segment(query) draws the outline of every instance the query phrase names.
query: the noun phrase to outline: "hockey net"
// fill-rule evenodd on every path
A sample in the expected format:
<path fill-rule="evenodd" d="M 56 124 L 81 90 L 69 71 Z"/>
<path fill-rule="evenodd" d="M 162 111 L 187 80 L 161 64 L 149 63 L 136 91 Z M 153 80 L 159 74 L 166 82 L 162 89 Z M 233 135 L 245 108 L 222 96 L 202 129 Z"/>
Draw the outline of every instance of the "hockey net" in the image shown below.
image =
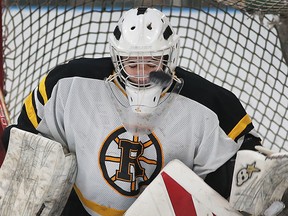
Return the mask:
<path fill-rule="evenodd" d="M 287 118 L 288 94 L 287 67 L 286 60 L 288 43 L 283 35 L 287 37 L 287 24 L 285 20 L 288 13 L 288 7 L 285 0 L 240 0 L 192 0 L 122 0 L 100 1 L 76 0 L 56 0 L 46 1 L 34 0 L 30 1 L 22 0 L 10 1 L 2 1 L 2 35 L 5 81 L 4 89 L 6 102 L 12 124 L 16 121 L 22 106 L 24 98 L 36 87 L 41 77 L 57 65 L 75 58 L 85 57 L 92 58 L 109 56 L 109 49 L 107 45 L 108 36 L 113 30 L 122 13 L 129 8 L 143 5 L 155 7 L 162 10 L 170 19 L 177 32 L 181 37 L 180 66 L 200 75 L 215 83 L 232 91 L 240 100 L 253 120 L 256 129 L 263 139 L 263 145 L 276 151 L 288 151 L 287 134 L 288 122 Z"/>

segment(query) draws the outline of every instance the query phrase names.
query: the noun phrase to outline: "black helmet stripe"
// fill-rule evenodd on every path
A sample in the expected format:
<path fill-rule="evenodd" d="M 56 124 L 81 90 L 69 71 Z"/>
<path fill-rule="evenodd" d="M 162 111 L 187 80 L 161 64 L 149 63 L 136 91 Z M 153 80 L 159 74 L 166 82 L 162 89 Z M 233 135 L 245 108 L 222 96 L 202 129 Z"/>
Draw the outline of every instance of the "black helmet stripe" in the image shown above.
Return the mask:
<path fill-rule="evenodd" d="M 167 26 L 164 32 L 163 31 L 163 36 L 166 41 L 173 33 L 171 28 L 169 27 L 171 26 Z"/>
<path fill-rule="evenodd" d="M 120 32 L 119 27 L 118 24 L 115 28 L 113 33 L 116 39 L 119 40 L 121 36 L 121 30 Z"/>
<path fill-rule="evenodd" d="M 147 9 L 147 7 L 139 7 L 137 10 L 137 15 L 140 15 L 145 13 Z"/>

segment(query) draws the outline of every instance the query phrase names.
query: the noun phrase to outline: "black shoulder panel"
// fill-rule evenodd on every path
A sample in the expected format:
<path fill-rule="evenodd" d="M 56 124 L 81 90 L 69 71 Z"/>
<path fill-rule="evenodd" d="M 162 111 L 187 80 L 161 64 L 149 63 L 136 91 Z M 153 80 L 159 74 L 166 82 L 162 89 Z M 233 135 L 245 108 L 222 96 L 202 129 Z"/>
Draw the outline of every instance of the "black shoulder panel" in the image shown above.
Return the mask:
<path fill-rule="evenodd" d="M 51 95 L 53 89 L 57 82 L 61 79 L 71 77 L 79 77 L 95 79 L 100 79 L 102 80 L 112 74 L 114 67 L 110 57 L 106 57 L 108 58 L 102 58 L 94 59 L 84 58 L 73 60 L 66 64 L 60 65 L 51 70 L 48 75 L 45 82 L 47 97 L 49 98 Z"/>
<path fill-rule="evenodd" d="M 182 90 L 180 94 L 191 99 L 196 101 L 212 110 L 213 112 L 217 114 L 220 124 L 221 128 L 228 134 L 239 122 L 247 113 L 246 112 L 238 98 L 230 91 L 209 81 L 198 75 L 194 73 L 185 70 L 177 66 L 176 71 L 176 75 L 180 78 L 184 78 L 184 85 Z M 251 122 L 241 133 L 238 137 L 239 137 L 253 129 L 253 126 Z"/>

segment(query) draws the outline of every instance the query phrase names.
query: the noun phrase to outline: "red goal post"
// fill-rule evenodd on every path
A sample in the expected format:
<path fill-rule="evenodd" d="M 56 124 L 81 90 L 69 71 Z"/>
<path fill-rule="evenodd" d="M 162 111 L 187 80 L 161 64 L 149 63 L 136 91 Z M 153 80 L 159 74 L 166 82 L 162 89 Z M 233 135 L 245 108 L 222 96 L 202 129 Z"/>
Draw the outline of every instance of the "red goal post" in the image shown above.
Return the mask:
<path fill-rule="evenodd" d="M 8 125 L 9 123 L 9 117 L 4 98 L 4 93 L 3 95 L 4 87 L 4 79 L 3 60 L 3 47 L 1 42 L 0 47 L 0 138 L 2 137 L 3 131 Z M 5 150 L 1 138 L 0 140 L 0 167 L 5 157 Z M 2 6 L 2 0 L 0 0 L 0 22 L 2 25 L 2 9 L 1 4 Z M 2 43 L 2 26 L 1 24 L 0 33 L 0 40 Z"/>
<path fill-rule="evenodd" d="M 125 0 L 103 1 L 79 0 L 57 0 L 53 1 L 45 0 L 7 0 L 2 2 L 2 34 L 3 54 L 0 58 L 3 62 L 5 75 L 5 99 L 12 124 L 16 121 L 21 109 L 24 99 L 37 84 L 42 76 L 58 64 L 66 62 L 74 58 L 86 57 L 91 58 L 109 56 L 109 49 L 107 45 L 108 34 L 112 32 L 122 13 L 131 7 L 144 6 L 156 7 L 164 12 L 170 19 L 172 24 L 181 38 L 180 66 L 204 77 L 211 81 L 228 89 L 238 96 L 252 119 L 256 130 L 263 139 L 263 145 L 276 151 L 288 151 L 288 113 L 287 109 L 288 103 L 288 68 L 285 59 L 288 53 L 286 37 L 281 37 L 287 29 L 284 21 L 288 11 L 288 6 L 286 0 L 170 0 Z M 4 80 L 2 76 L 0 87 L 2 87 Z"/>

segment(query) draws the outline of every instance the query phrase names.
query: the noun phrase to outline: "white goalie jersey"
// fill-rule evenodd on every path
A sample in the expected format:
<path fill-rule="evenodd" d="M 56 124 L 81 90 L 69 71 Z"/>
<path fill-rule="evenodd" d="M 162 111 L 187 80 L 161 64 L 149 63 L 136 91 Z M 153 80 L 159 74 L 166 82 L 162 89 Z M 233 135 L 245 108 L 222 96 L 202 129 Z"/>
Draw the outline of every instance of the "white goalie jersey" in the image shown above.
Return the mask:
<path fill-rule="evenodd" d="M 202 89 L 201 79 L 197 80 L 192 73 L 186 75 L 181 69 L 177 69 L 179 74 L 184 80 L 185 84 L 180 94 L 171 105 L 168 111 L 151 134 L 136 136 L 127 132 L 123 126 L 111 101 L 104 79 L 113 73 L 113 66 L 109 58 L 105 59 L 84 59 L 73 61 L 68 64 L 59 66 L 52 71 L 41 81 L 39 85 L 27 98 L 21 114 L 19 118 L 17 127 L 35 133 L 40 133 L 44 136 L 60 143 L 76 155 L 78 170 L 74 188 L 86 211 L 91 215 L 122 215 L 142 192 L 160 172 L 167 163 L 174 159 L 180 160 L 202 178 L 214 171 L 236 154 L 240 146 L 238 138 L 253 128 L 251 120 L 245 111 L 241 109 L 235 96 L 223 89 L 210 84 L 210 91 Z M 222 101 L 225 110 L 217 110 L 216 105 L 207 97 L 214 97 L 217 92 L 221 95 L 217 102 Z"/>

